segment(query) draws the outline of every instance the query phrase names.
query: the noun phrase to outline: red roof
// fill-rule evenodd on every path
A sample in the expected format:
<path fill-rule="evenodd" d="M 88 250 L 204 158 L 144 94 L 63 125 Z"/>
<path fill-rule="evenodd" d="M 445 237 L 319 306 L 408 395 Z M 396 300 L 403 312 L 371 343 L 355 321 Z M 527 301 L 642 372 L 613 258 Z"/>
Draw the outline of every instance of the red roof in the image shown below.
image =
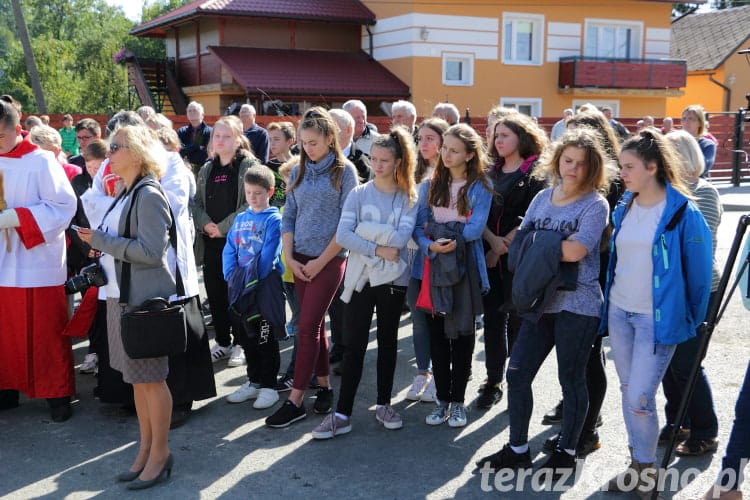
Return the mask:
<path fill-rule="evenodd" d="M 208 46 L 209 51 L 215 55 L 234 78 L 250 95 L 263 91 L 274 97 L 305 96 L 312 97 L 323 96 L 327 97 L 385 99 L 406 97 L 410 95 L 409 87 L 378 62 L 372 59 L 364 52 L 339 52 L 283 49 L 265 49 L 238 47 L 226 47 Z"/>
<path fill-rule="evenodd" d="M 228 16 L 278 18 L 301 20 L 307 20 L 374 25 L 376 20 L 375 14 L 358 0 L 196 0 L 133 28 L 129 34 L 143 36 L 163 36 L 165 27 L 184 22 L 198 16 Z"/>

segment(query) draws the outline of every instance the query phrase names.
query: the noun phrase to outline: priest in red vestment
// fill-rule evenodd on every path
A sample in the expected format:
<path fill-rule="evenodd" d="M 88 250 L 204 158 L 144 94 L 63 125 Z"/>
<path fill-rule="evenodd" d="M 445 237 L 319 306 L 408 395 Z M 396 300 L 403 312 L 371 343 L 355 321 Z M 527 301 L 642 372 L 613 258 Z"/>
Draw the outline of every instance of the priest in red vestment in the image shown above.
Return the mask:
<path fill-rule="evenodd" d="M 0 230 L 0 410 L 18 407 L 19 391 L 31 398 L 46 398 L 53 421 L 66 421 L 72 414 L 70 399 L 74 392 L 74 379 L 71 339 L 61 334 L 68 320 L 64 282 L 66 278 L 65 245 L 64 232 L 76 210 L 76 199 L 72 187 L 51 153 L 40 149 L 22 137 L 18 111 L 10 104 L 0 100 Z"/>

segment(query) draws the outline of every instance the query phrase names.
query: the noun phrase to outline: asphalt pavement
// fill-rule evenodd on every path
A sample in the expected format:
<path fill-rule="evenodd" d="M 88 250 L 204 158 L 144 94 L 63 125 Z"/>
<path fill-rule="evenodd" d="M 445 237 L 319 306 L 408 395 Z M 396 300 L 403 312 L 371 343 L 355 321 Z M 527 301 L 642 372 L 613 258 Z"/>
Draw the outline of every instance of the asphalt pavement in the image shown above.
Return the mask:
<path fill-rule="evenodd" d="M 130 492 L 113 478 L 129 466 L 137 450 L 137 424 L 134 417 L 124 415 L 93 398 L 94 376 L 76 374 L 77 393 L 72 420 L 61 424 L 51 422 L 44 400 L 25 400 L 18 409 L 0 412 L 0 497 L 16 499 L 41 498 L 119 498 L 125 496 L 184 499 L 201 498 L 376 498 L 519 498 L 618 498 L 613 494 L 600 491 L 602 484 L 628 464 L 627 442 L 620 407 L 618 384 L 608 342 L 604 340 L 609 386 L 602 414 L 601 449 L 590 454 L 582 465 L 580 477 L 563 485 L 547 484 L 533 477 L 522 480 L 473 473 L 475 460 L 496 451 L 508 441 L 507 397 L 489 411 L 470 408 L 466 428 L 429 427 L 423 422 L 433 405 L 407 401 L 404 396 L 416 372 L 409 317 L 404 315 L 401 323 L 393 403 L 404 419 L 404 428 L 394 432 L 381 427 L 374 418 L 376 345 L 373 331 L 352 420 L 352 433 L 324 442 L 313 441 L 309 432 L 324 418 L 311 412 L 314 391 L 308 392 L 308 418 L 285 429 L 266 429 L 262 420 L 276 409 L 254 410 L 250 404 L 228 405 L 224 398 L 246 380 L 244 367 L 228 368 L 225 361 L 214 365 L 219 396 L 196 404 L 188 424 L 170 433 L 170 445 L 176 463 L 170 480 L 142 493 Z M 749 312 L 743 308 L 736 292 L 723 318 L 717 323 L 704 365 L 711 383 L 720 424 L 718 453 L 708 456 L 674 459 L 675 481 L 666 497 L 678 499 L 697 498 L 711 485 L 718 471 L 734 415 L 734 405 L 750 354 Z M 558 429 L 540 424 L 542 416 L 561 398 L 553 354 L 542 367 L 533 385 L 535 403 L 530 430 L 530 444 L 535 468 L 543 462 L 542 443 Z M 720 229 L 718 253 L 723 264 L 736 232 L 739 217 L 750 212 L 750 187 L 718 186 L 726 210 Z M 472 402 L 485 375 L 482 333 L 480 329 L 474 356 L 473 377 L 467 389 L 467 403 Z M 86 352 L 87 340 L 74 343 L 76 365 L 81 363 Z M 289 360 L 292 342 L 282 342 L 282 368 Z M 745 483 L 743 492 L 750 495 L 750 484 Z M 336 391 L 341 378 L 333 376 Z M 663 408 L 663 396 L 659 394 L 659 407 Z"/>

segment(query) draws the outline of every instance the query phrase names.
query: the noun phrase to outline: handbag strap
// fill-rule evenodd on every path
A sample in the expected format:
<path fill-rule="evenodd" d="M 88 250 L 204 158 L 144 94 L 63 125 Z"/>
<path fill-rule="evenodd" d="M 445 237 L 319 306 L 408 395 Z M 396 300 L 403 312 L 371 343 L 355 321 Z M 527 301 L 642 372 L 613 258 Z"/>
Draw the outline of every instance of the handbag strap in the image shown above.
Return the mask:
<path fill-rule="evenodd" d="M 131 214 L 137 198 L 137 194 L 141 188 L 147 185 L 151 185 L 157 187 L 164 197 L 167 204 L 171 222 L 169 230 L 169 238 L 170 244 L 175 250 L 176 291 L 177 295 L 181 297 L 185 295 L 184 285 L 177 260 L 177 243 L 176 224 L 169 201 L 164 194 L 161 186 L 143 180 L 143 177 L 137 184 L 131 195 L 132 200 L 126 216 L 125 229 L 123 237 L 130 238 L 130 226 Z M 120 303 L 128 303 L 131 277 L 131 262 L 123 261 L 121 274 L 120 297 Z"/>

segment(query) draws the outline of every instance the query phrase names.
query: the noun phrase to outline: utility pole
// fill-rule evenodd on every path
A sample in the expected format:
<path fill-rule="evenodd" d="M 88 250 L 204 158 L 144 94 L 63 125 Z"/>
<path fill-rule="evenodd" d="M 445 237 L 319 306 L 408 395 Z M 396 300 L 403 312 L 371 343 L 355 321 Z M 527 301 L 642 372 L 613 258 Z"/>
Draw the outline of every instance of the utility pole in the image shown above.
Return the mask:
<path fill-rule="evenodd" d="M 18 34 L 24 50 L 25 60 L 28 71 L 31 84 L 37 106 L 37 112 L 43 114 L 47 114 L 47 107 L 41 85 L 41 81 L 37 69 L 25 21 L 20 3 L 20 0 L 11 0 L 13 10 Z"/>

